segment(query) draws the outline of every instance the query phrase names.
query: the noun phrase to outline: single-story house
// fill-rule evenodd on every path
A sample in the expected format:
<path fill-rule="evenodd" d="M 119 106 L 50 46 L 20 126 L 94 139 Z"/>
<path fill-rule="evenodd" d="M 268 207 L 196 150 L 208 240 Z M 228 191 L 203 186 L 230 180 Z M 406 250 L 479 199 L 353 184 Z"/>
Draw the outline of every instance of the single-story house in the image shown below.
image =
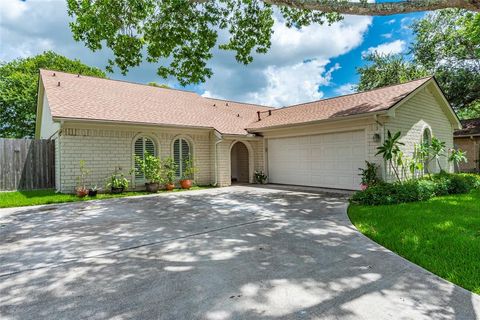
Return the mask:
<path fill-rule="evenodd" d="M 476 118 L 478 119 L 461 120 L 461 122 L 463 129 L 454 131 L 454 143 L 456 147 L 462 150 L 466 151 L 467 163 L 461 163 L 459 169 L 463 172 L 480 172 L 480 118 Z"/>
<path fill-rule="evenodd" d="M 141 156 L 147 151 L 161 157 L 173 156 L 180 166 L 178 174 L 182 173 L 182 159 L 192 154 L 198 170 L 194 178 L 199 185 L 227 186 L 236 181 L 247 183 L 254 183 L 254 170 L 263 170 L 271 183 L 358 190 L 360 183 L 359 168 L 365 167 L 365 160 L 377 163 L 384 179 L 389 179 L 390 173 L 381 156 L 376 155 L 377 147 L 382 144 L 388 130 L 393 132 L 400 131 L 405 155 L 411 155 L 415 144 L 434 135 L 446 143 L 448 148 L 453 148 L 453 131 L 462 127 L 459 120 L 444 96 L 435 79 L 431 77 L 369 91 L 280 108 L 203 97 L 192 92 L 40 69 L 37 116 L 36 138 L 55 139 L 56 167 L 56 188 L 61 192 L 73 192 L 79 172 L 79 161 L 84 159 L 91 172 L 89 178 L 92 184 L 102 185 L 117 166 L 127 174 L 134 164 L 134 154 Z M 141 176 L 130 176 L 133 187 L 143 186 L 144 182 Z M 451 170 L 445 158 L 441 167 Z"/>

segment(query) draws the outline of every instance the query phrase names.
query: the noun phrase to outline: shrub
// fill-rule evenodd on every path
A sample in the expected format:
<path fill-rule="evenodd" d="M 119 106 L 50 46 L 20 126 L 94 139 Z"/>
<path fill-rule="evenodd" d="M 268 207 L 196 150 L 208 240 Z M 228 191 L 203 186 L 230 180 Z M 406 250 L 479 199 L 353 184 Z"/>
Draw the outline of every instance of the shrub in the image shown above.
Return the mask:
<path fill-rule="evenodd" d="M 402 182 L 388 183 L 381 183 L 370 187 L 365 190 L 356 192 L 351 198 L 351 202 L 366 205 L 375 205 L 394 204 L 418 201 L 424 201 L 436 196 L 452 194 L 456 194 L 467 193 L 474 189 L 480 189 L 480 176 L 472 174 L 451 174 L 444 172 L 432 175 L 419 179 L 415 179 Z"/>

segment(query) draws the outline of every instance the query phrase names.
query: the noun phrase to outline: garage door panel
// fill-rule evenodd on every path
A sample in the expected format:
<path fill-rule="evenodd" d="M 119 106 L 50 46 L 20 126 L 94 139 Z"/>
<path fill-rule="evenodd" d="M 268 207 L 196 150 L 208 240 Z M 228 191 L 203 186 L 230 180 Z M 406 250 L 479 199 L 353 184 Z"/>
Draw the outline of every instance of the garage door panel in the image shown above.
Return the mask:
<path fill-rule="evenodd" d="M 278 183 L 336 188 L 353 189 L 358 189 L 361 181 L 357 169 L 363 167 L 366 158 L 365 131 L 356 131 L 324 134 L 300 137 L 268 139 L 269 179 L 272 183 Z"/>

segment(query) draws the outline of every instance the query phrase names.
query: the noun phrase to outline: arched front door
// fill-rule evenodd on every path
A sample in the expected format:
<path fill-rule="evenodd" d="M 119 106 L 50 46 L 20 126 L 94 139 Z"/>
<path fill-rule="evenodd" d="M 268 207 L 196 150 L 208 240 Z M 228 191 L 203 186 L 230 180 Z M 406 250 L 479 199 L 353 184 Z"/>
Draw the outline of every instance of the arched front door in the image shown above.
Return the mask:
<path fill-rule="evenodd" d="M 231 149 L 231 179 L 232 183 L 238 182 L 243 183 L 249 183 L 249 152 L 245 144 L 241 142 L 236 142 Z"/>

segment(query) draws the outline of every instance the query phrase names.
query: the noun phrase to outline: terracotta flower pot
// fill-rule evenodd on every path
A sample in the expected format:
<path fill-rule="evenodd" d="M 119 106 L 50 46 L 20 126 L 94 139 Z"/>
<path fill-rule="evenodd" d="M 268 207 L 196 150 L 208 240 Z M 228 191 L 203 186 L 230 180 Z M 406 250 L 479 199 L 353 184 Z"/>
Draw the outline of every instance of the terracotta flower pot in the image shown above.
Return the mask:
<path fill-rule="evenodd" d="M 192 186 L 192 180 L 186 179 L 184 180 L 180 180 L 180 184 L 182 188 L 183 189 L 190 189 Z"/>
<path fill-rule="evenodd" d="M 86 196 L 87 196 L 88 192 L 88 189 L 84 188 L 78 188 L 77 187 L 76 192 L 77 197 L 82 198 Z"/>
<path fill-rule="evenodd" d="M 168 191 L 172 191 L 175 187 L 176 186 L 172 183 L 169 183 L 165 184 L 165 189 Z"/>
<path fill-rule="evenodd" d="M 145 183 L 146 191 L 151 193 L 155 193 L 158 192 L 159 188 L 159 183 L 155 183 L 157 182 L 153 183 Z"/>

